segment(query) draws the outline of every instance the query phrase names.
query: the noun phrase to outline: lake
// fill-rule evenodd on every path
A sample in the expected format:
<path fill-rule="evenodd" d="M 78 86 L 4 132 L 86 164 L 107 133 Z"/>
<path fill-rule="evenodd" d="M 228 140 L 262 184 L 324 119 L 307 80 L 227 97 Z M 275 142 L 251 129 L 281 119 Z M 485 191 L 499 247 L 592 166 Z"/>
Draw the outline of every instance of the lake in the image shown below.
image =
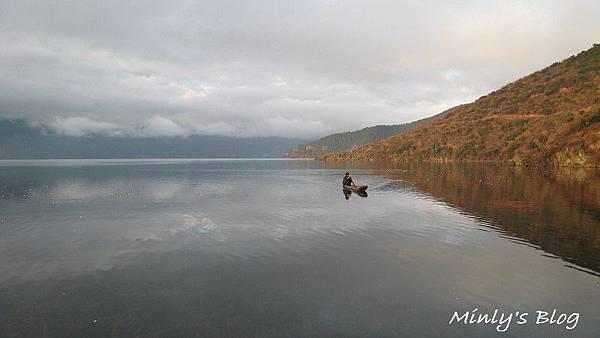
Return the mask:
<path fill-rule="evenodd" d="M 279 337 L 283 336 L 428 337 L 498 336 L 501 329 L 507 337 L 600 337 L 600 173 L 585 168 L 545 171 L 478 165 L 330 165 L 310 160 L 239 160 L 88 160 L 0 161 L 0 336 L 14 337 L 203 336 Z M 344 172 L 351 169 L 356 182 L 369 185 L 367 197 L 343 193 L 340 182 Z M 449 324 L 455 314 L 495 314 L 506 321 L 502 323 L 466 323 L 461 319 Z M 548 312 L 548 322 L 536 324 L 538 311 Z M 556 308 L 553 324 L 549 319 Z"/>

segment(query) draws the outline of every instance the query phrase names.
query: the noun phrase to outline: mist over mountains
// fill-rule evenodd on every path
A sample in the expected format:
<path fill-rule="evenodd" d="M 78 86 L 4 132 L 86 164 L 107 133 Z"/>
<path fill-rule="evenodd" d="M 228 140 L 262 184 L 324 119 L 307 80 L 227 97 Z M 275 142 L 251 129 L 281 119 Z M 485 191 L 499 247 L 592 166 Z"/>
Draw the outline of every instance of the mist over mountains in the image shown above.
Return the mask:
<path fill-rule="evenodd" d="M 261 158 L 280 157 L 288 149 L 293 146 L 308 141 L 303 139 L 276 137 L 261 137 L 239 138 L 220 136 L 157 137 L 125 137 L 94 135 L 76 137 L 49 133 L 41 129 L 31 127 L 25 120 L 0 120 L 0 159 L 100 158 L 234 158 L 252 157 Z"/>

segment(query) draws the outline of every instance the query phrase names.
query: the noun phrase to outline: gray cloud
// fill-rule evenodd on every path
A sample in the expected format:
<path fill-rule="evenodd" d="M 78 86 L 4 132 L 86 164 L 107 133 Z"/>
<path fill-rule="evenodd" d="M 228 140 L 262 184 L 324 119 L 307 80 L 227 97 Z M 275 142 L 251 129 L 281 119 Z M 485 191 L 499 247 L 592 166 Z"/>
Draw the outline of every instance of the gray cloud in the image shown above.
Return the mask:
<path fill-rule="evenodd" d="M 60 133 L 77 136 L 93 133 L 121 136 L 146 136 L 208 134 L 244 136 L 267 135 L 310 137 L 382 123 L 401 123 L 431 115 L 457 104 L 467 102 L 519 77 L 591 46 L 598 39 L 600 4 L 596 1 L 295 1 L 101 1 L 0 1 L 0 104 L 0 117 L 26 119 Z"/>

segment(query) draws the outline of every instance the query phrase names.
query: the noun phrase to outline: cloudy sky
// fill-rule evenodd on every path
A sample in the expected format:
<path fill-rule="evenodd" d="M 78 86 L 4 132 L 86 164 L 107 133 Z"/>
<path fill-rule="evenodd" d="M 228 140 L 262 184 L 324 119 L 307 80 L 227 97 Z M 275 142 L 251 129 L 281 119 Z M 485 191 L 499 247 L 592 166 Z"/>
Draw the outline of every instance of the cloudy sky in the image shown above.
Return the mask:
<path fill-rule="evenodd" d="M 97 134 L 135 136 L 210 134 L 244 136 L 270 135 L 312 138 L 334 132 L 361 128 L 369 125 L 407 122 L 434 114 L 458 104 L 468 102 L 524 75 L 590 47 L 600 40 L 600 1 L 582 1 L 385 1 L 283 0 L 147 1 L 58 1 L 0 0 L 0 118 L 23 118 L 62 134 L 75 135 Z"/>

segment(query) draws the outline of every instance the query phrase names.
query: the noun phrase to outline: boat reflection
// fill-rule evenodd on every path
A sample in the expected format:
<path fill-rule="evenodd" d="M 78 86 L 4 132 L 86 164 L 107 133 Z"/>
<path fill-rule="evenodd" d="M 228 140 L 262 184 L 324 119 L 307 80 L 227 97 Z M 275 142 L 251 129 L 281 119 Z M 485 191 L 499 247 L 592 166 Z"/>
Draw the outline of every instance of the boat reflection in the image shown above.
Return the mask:
<path fill-rule="evenodd" d="M 342 189 L 343 194 L 345 199 L 348 201 L 353 193 L 363 198 L 369 197 L 366 191 L 362 191 L 360 192 L 354 191 L 347 189 Z"/>

